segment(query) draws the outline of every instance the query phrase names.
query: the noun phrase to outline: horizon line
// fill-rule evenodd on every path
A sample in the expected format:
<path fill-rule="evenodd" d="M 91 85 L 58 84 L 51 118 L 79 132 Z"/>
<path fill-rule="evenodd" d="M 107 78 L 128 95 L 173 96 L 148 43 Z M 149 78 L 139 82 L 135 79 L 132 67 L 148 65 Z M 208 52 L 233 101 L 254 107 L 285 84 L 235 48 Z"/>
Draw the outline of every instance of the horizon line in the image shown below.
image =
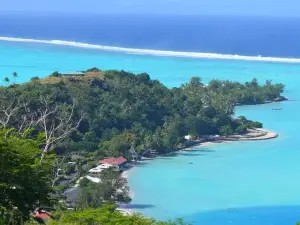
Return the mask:
<path fill-rule="evenodd" d="M 119 11 L 121 12 L 109 11 L 101 12 L 93 11 L 89 11 L 75 10 L 71 11 L 53 10 L 49 10 L 45 9 L 41 10 L 33 10 L 13 9 L 0 9 L 0 12 L 3 13 L 7 14 L 14 13 L 34 13 L 37 15 L 47 13 L 56 13 L 68 15 L 82 13 L 82 15 L 90 14 L 91 15 L 121 15 L 119 16 L 126 15 L 136 16 L 139 15 L 145 15 L 150 16 L 148 15 L 157 16 L 188 16 L 221 17 L 243 17 L 247 18 L 251 17 L 255 18 L 281 18 L 300 19 L 300 15 L 278 14 L 264 14 L 260 13 L 256 14 L 250 13 L 215 13 L 185 13 L 163 12 L 127 12 Z"/>

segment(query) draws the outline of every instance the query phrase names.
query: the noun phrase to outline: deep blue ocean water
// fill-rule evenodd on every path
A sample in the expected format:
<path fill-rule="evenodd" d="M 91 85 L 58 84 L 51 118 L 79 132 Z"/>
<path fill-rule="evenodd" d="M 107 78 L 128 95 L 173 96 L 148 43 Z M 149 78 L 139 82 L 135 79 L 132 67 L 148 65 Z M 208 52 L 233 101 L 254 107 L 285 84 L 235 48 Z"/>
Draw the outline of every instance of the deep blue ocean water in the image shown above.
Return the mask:
<path fill-rule="evenodd" d="M 246 142 L 214 145 L 198 148 L 197 152 L 181 152 L 171 157 L 162 157 L 134 169 L 129 176 L 129 183 L 134 195 L 131 207 L 146 215 L 165 220 L 178 217 L 184 217 L 189 221 L 203 225 L 294 225 L 300 218 L 300 141 L 298 134 L 300 123 L 298 116 L 300 109 L 300 64 L 209 59 L 197 59 L 140 55 L 37 43 L 20 43 L 0 41 L 0 78 L 10 75 L 14 70 L 20 74 L 17 82 L 24 82 L 35 76 L 46 76 L 54 71 L 77 71 L 96 66 L 105 69 L 123 69 L 135 72 L 147 72 L 154 78 L 159 80 L 169 87 L 177 86 L 188 81 L 191 76 L 200 75 L 205 82 L 214 79 L 226 79 L 244 82 L 256 77 L 261 82 L 267 79 L 284 83 L 286 87 L 285 95 L 292 101 L 256 106 L 238 107 L 235 115 L 245 115 L 250 119 L 262 121 L 266 128 L 276 131 L 280 135 L 278 139 L 259 142 Z M 113 46 L 184 51 L 222 53 L 257 56 L 290 57 L 300 57 L 300 20 L 291 18 L 201 17 L 165 16 L 104 16 L 62 15 L 53 13 L 48 15 L 0 14 L 0 36 L 51 40 L 57 39 Z M 279 107 L 284 110 L 278 111 L 271 110 Z"/>
<path fill-rule="evenodd" d="M 40 39 L 56 39 L 114 46 L 127 47 L 182 51 L 225 53 L 242 55 L 284 57 L 300 57 L 300 18 L 247 17 L 229 17 L 205 16 L 139 15 L 90 15 L 74 14 L 68 15 L 56 13 L 30 14 L 19 13 L 11 14 L 3 13 L 0 16 L 0 35 L 18 37 Z"/>

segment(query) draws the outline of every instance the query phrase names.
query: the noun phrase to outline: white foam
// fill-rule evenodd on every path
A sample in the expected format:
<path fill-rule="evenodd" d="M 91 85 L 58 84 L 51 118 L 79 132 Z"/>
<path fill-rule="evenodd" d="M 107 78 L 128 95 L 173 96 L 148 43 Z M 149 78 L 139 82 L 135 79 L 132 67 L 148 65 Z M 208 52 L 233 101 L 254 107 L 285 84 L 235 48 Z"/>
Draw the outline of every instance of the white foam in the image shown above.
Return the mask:
<path fill-rule="evenodd" d="M 108 51 L 121 52 L 132 54 L 139 54 L 159 56 L 165 56 L 180 57 L 191 58 L 214 59 L 240 60 L 254 61 L 271 62 L 294 63 L 300 63 L 300 58 L 291 58 L 269 57 L 265 57 L 260 55 L 258 56 L 248 56 L 228 54 L 207 53 L 195 52 L 188 52 L 170 51 L 147 49 L 125 48 L 122 47 L 108 46 L 92 44 L 78 42 L 58 40 L 41 40 L 21 38 L 8 37 L 4 37 L 0 36 L 0 41 L 19 42 L 35 43 L 48 44 L 68 46 L 92 49 L 96 49 L 104 51 Z"/>

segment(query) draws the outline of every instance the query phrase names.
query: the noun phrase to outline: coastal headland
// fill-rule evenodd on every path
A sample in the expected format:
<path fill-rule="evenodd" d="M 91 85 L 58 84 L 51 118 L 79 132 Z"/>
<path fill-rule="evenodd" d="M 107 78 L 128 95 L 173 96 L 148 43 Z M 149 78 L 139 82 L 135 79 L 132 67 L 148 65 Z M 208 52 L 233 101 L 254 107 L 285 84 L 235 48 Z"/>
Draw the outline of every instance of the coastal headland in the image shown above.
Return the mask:
<path fill-rule="evenodd" d="M 192 77 L 188 82 L 177 88 L 168 88 L 157 80 L 152 80 L 147 73 L 136 74 L 122 70 L 101 70 L 96 67 L 85 71 L 65 72 L 54 72 L 47 78 L 32 77 L 30 82 L 22 84 L 11 82 L 9 77 L 5 77 L 6 86 L 1 87 L 1 106 L 6 110 L 12 109 L 12 117 L 9 112 L 1 114 L 1 120 L 6 122 L 3 127 L 13 128 L 22 134 L 34 130 L 29 138 L 38 139 L 41 135 L 47 144 L 42 146 L 45 154 L 52 150 L 62 161 L 56 169 L 52 184 L 57 190 L 57 195 L 63 195 L 65 190 L 71 187 L 79 180 L 79 186 L 85 188 L 86 196 L 92 195 L 91 199 L 100 199 L 96 194 L 105 185 L 105 190 L 111 190 L 117 195 L 107 195 L 103 193 L 103 201 L 108 201 L 128 203 L 133 196 L 130 192 L 126 179 L 130 171 L 125 171 L 121 177 L 120 172 L 124 171 L 125 162 L 132 163 L 133 169 L 136 161 L 148 160 L 180 150 L 186 150 L 199 144 L 205 145 L 211 143 L 238 141 L 256 141 L 278 137 L 276 133 L 264 130 L 262 122 L 250 120 L 244 116 L 234 117 L 234 110 L 236 105 L 253 105 L 287 100 L 281 95 L 284 90 L 284 84 L 273 84 L 270 79 L 261 85 L 255 78 L 248 82 L 242 83 L 225 80 L 212 80 L 205 85 L 199 77 Z M 121 157 L 123 162 L 117 164 L 118 171 L 101 170 L 98 174 L 92 174 L 102 161 L 106 159 L 116 159 Z M 103 181 L 111 181 L 110 176 L 113 176 L 120 181 L 120 187 Z M 102 205 L 99 201 L 92 201 L 91 204 Z M 18 77 L 16 72 L 12 74 L 14 80 Z M 81 176 L 88 178 L 80 180 Z M 17 107 L 22 103 L 22 108 Z M 115 160 L 111 165 L 115 166 Z M 43 136 L 39 133 L 48 134 Z"/>

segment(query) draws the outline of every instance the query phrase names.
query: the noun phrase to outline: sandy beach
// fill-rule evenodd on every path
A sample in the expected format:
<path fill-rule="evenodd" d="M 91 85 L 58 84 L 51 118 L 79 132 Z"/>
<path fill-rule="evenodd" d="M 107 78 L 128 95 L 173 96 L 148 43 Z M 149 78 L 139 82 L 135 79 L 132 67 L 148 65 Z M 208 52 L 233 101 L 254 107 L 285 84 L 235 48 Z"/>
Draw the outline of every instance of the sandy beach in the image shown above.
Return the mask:
<path fill-rule="evenodd" d="M 122 177 L 127 179 L 129 176 L 130 171 L 134 168 L 133 167 L 127 170 L 122 173 Z"/>
<path fill-rule="evenodd" d="M 231 135 L 226 137 L 224 136 L 220 136 L 216 137 L 216 140 L 215 140 L 200 142 L 194 146 L 183 149 L 184 151 L 196 149 L 194 148 L 199 147 L 204 147 L 209 146 L 213 144 L 224 143 L 228 143 L 240 141 L 256 141 L 273 139 L 278 137 L 279 136 L 278 133 L 260 128 L 261 129 L 254 129 L 248 130 L 248 133 L 243 135 Z"/>
<path fill-rule="evenodd" d="M 227 137 L 220 137 L 221 140 L 236 141 L 251 141 L 266 140 L 276 138 L 278 137 L 278 134 L 276 132 L 270 131 L 263 129 L 248 129 L 248 133 L 241 135 L 231 135 Z"/>
<path fill-rule="evenodd" d="M 117 210 L 119 212 L 125 215 L 133 215 L 135 213 L 133 209 L 130 208 L 130 204 L 119 204 Z M 133 170 L 135 168 L 134 165 L 131 165 L 131 167 L 127 169 L 127 170 L 123 172 L 121 176 L 124 178 L 128 179 L 128 178 L 130 174 Z M 134 198 L 134 192 L 130 190 L 129 193 L 130 198 Z"/>
<path fill-rule="evenodd" d="M 134 169 L 135 168 L 134 165 L 131 165 L 130 168 L 129 168 L 125 171 L 123 172 L 121 176 L 124 178 L 126 178 L 128 181 L 128 178 L 130 174 Z M 130 190 L 129 195 L 132 199 L 134 196 L 134 192 Z"/>
<path fill-rule="evenodd" d="M 258 129 L 249 129 L 247 134 L 239 135 L 231 135 L 226 137 L 224 136 L 216 136 L 216 140 L 213 140 L 200 142 L 190 147 L 185 148 L 177 151 L 191 151 L 199 147 L 206 147 L 214 144 L 238 142 L 241 141 L 256 141 L 273 139 L 279 137 L 278 133 L 264 129 L 260 128 Z M 122 177 L 128 179 L 129 176 L 131 171 L 136 167 L 133 163 L 131 167 L 122 173 Z M 154 157 L 153 160 L 155 159 Z"/>

